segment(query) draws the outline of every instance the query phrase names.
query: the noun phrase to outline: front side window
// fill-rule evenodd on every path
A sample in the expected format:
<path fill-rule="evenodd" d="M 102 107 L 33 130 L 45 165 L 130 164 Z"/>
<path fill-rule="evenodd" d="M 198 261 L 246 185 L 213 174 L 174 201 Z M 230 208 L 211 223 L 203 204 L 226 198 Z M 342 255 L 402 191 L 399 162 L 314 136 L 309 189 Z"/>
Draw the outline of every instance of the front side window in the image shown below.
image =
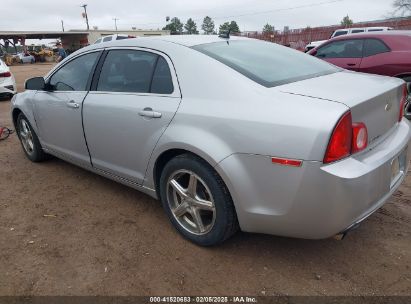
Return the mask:
<path fill-rule="evenodd" d="M 226 41 L 197 45 L 192 48 L 219 61 L 256 82 L 267 87 L 271 87 L 283 84 L 337 72 L 339 69 L 325 62 L 303 53 L 274 43 L 254 40 L 235 40 L 227 42 Z"/>
<path fill-rule="evenodd" d="M 133 50 L 111 50 L 108 54 L 103 65 L 100 75 L 97 87 L 97 91 L 125 92 L 146 93 L 150 93 L 150 86 L 154 71 L 157 63 L 158 55 L 150 52 Z"/>
<path fill-rule="evenodd" d="M 49 84 L 54 91 L 86 91 L 91 72 L 99 56 L 100 52 L 94 52 L 76 58 L 67 63 L 51 76 Z"/>
<path fill-rule="evenodd" d="M 376 55 L 382 53 L 389 52 L 390 50 L 381 40 L 377 39 L 367 39 L 365 40 L 364 53 L 364 57 L 366 57 Z"/>
<path fill-rule="evenodd" d="M 107 42 L 112 40 L 112 37 L 110 36 L 103 38 L 103 42 Z"/>
<path fill-rule="evenodd" d="M 102 39 L 100 37 L 99 39 L 95 41 L 95 44 L 100 43 Z"/>
<path fill-rule="evenodd" d="M 361 58 L 363 51 L 363 39 L 354 39 L 352 40 L 348 40 L 336 41 L 328 44 L 318 49 L 316 57 L 323 58 Z"/>

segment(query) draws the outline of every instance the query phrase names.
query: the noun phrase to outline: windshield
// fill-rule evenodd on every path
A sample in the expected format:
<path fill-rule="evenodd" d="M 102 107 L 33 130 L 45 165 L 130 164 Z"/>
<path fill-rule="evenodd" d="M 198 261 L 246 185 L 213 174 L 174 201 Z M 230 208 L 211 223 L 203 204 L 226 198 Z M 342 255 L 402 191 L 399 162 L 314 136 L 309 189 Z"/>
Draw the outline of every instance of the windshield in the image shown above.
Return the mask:
<path fill-rule="evenodd" d="M 338 72 L 339 69 L 323 61 L 306 54 L 274 43 L 255 40 L 237 40 L 233 41 L 225 41 L 194 46 L 193 49 L 201 52 L 221 62 L 258 83 L 267 87 L 271 87 L 302 80 Z"/>

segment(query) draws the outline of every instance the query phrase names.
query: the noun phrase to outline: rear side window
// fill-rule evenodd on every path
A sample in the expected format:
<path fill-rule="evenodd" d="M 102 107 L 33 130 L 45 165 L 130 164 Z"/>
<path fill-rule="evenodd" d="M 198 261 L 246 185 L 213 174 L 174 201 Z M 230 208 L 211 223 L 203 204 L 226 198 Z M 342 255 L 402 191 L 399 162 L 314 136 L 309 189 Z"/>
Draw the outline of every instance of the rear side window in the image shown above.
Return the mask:
<path fill-rule="evenodd" d="M 364 57 L 366 57 L 376 55 L 382 53 L 389 52 L 390 50 L 381 40 L 377 39 L 367 39 L 365 40 L 364 53 Z"/>
<path fill-rule="evenodd" d="M 97 91 L 123 92 L 138 93 L 170 94 L 174 91 L 171 73 L 167 62 L 163 57 L 150 52 L 134 50 L 113 50 L 108 53 L 101 70 L 97 86 Z"/>
<path fill-rule="evenodd" d="M 98 91 L 128 92 L 149 93 L 151 80 L 157 59 L 158 55 L 151 53 L 142 51 L 130 50 L 114 50 L 109 52 L 106 58 L 101 71 L 97 87 Z"/>
<path fill-rule="evenodd" d="M 226 41 L 197 45 L 192 48 L 213 58 L 219 61 L 256 82 L 267 87 L 271 87 L 283 84 L 337 72 L 339 69 L 325 62 L 303 53 L 274 43 L 254 40 L 236 40 L 232 41 Z"/>
<path fill-rule="evenodd" d="M 383 31 L 383 29 L 369 29 L 368 32 L 376 32 Z"/>
<path fill-rule="evenodd" d="M 110 36 L 103 38 L 103 42 L 107 42 L 112 40 L 112 37 Z"/>
<path fill-rule="evenodd" d="M 169 67 L 166 61 L 163 57 L 159 56 L 159 58 L 157 62 L 156 68 L 154 72 L 150 91 L 151 93 L 164 94 L 171 94 L 173 91 L 173 86 L 172 79 Z"/>
<path fill-rule="evenodd" d="M 332 42 L 318 49 L 316 57 L 321 58 L 361 58 L 363 53 L 363 39 L 354 39 L 352 40 L 343 40 Z"/>
<path fill-rule="evenodd" d="M 117 36 L 116 40 L 121 40 L 129 38 L 126 36 Z"/>
<path fill-rule="evenodd" d="M 337 31 L 334 35 L 333 37 L 336 37 L 348 34 L 348 31 Z"/>
<path fill-rule="evenodd" d="M 357 30 L 352 30 L 351 34 L 352 33 L 361 33 L 365 31 L 363 29 L 359 29 Z"/>

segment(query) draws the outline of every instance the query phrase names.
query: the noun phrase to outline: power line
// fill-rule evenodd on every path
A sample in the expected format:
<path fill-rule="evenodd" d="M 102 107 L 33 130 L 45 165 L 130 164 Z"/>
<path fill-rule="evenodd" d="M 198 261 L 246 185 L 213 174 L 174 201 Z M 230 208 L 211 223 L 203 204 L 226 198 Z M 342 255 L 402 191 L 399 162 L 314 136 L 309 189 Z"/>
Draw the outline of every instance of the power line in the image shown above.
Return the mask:
<path fill-rule="evenodd" d="M 252 12 L 240 14 L 223 16 L 209 16 L 213 18 L 211 19 L 218 20 L 222 19 L 235 18 L 249 16 L 264 14 L 272 13 L 275 12 L 286 11 L 305 8 L 320 6 L 344 1 L 346 0 L 332 0 L 330 1 L 325 1 L 314 3 L 297 6 L 285 8 L 281 8 L 261 11 L 256 12 Z M 123 23 L 123 25 L 140 25 L 138 26 L 147 25 L 154 25 L 163 24 L 163 22 L 150 22 L 148 23 Z M 200 22 L 204 19 L 200 18 L 197 18 L 192 20 L 199 22 Z"/>

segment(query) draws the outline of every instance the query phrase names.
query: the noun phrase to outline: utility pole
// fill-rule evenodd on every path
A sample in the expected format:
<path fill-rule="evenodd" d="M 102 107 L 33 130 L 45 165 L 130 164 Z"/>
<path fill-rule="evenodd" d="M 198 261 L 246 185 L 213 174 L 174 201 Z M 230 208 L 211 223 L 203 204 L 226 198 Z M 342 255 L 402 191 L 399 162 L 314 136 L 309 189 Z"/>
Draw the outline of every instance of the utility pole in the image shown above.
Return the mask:
<path fill-rule="evenodd" d="M 117 32 L 117 21 L 120 19 L 116 18 L 113 18 L 115 25 L 115 29 Z"/>
<path fill-rule="evenodd" d="M 65 31 L 64 27 L 64 23 L 62 19 L 61 21 L 62 31 L 64 32 Z"/>
<path fill-rule="evenodd" d="M 84 4 L 80 6 L 84 8 L 84 14 L 86 21 L 87 26 L 87 30 L 89 30 L 89 25 L 87 11 L 86 6 L 87 8 L 87 4 Z"/>

